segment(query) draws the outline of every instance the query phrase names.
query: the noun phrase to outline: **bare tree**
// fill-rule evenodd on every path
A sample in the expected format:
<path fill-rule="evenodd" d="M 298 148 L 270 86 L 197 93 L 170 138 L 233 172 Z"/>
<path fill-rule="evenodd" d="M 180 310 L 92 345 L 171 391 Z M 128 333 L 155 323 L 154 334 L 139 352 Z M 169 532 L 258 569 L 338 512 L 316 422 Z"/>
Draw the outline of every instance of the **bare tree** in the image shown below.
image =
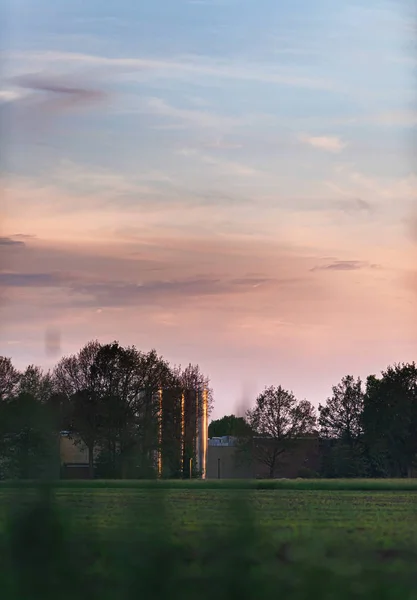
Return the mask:
<path fill-rule="evenodd" d="M 296 443 L 298 438 L 313 432 L 316 421 L 315 410 L 311 403 L 305 400 L 298 401 L 292 393 L 280 387 L 269 386 L 257 397 L 255 407 L 247 411 L 246 419 L 254 434 L 250 437 L 243 441 L 243 447 L 252 454 L 254 458 L 268 467 L 270 479 L 275 476 L 280 456 Z"/>

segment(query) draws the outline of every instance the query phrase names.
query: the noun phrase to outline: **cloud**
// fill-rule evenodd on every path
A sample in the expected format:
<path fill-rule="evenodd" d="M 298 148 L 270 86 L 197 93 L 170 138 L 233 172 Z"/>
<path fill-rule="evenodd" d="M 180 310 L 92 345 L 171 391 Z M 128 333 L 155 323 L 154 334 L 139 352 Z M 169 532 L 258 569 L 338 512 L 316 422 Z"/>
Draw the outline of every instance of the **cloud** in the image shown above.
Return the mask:
<path fill-rule="evenodd" d="M 335 185 L 326 182 L 326 187 L 328 187 L 340 195 L 347 196 L 342 198 L 336 197 L 327 197 L 324 195 L 316 197 L 302 196 L 291 199 L 291 209 L 295 211 L 312 212 L 316 212 L 317 214 L 342 213 L 353 217 L 374 215 L 378 208 L 373 204 L 361 198 L 356 198 L 347 192 L 345 194 Z M 276 201 L 276 196 L 270 196 L 270 202 Z"/>
<path fill-rule="evenodd" d="M 354 271 L 366 268 L 376 268 L 376 265 L 370 265 L 368 263 L 361 261 L 343 260 L 339 260 L 326 265 L 313 267 L 311 270 L 314 271 L 320 270 L 339 271 Z"/>
<path fill-rule="evenodd" d="M 216 59 L 194 55 L 186 55 L 175 59 L 167 58 L 157 59 L 153 58 L 125 57 L 119 58 L 67 52 L 42 51 L 44 52 L 14 52 L 9 54 L 9 59 L 21 60 L 48 66 L 59 65 L 63 68 L 73 66 L 112 70 L 116 73 L 139 73 L 143 76 L 147 74 L 169 79 L 191 76 L 195 80 L 196 76 L 236 80 L 260 82 L 295 87 L 332 90 L 334 86 L 332 82 L 318 78 L 293 74 L 284 69 L 280 70 L 275 67 L 269 67 L 262 64 Z M 107 71 L 107 78 L 112 74 Z"/>
<path fill-rule="evenodd" d="M 417 125 L 417 111 L 413 110 L 401 110 L 397 111 L 394 111 L 377 114 L 374 118 L 375 123 L 379 125 L 383 125 L 391 127 L 413 127 Z"/>
<path fill-rule="evenodd" d="M 77 284 L 73 289 L 82 304 L 104 307 L 152 304 L 156 302 L 165 303 L 166 299 L 171 303 L 182 298 L 191 300 L 199 297 L 216 296 L 226 296 L 232 294 L 248 293 L 259 287 L 260 281 L 248 279 L 235 280 L 222 277 L 215 278 L 209 277 L 192 277 L 181 279 L 157 280 L 140 283 L 129 283 L 114 281 L 86 284 Z M 263 284 L 279 283 L 272 279 L 263 280 Z M 283 281 L 279 285 L 286 285 Z"/>
<path fill-rule="evenodd" d="M 363 207 L 363 212 L 373 213 L 379 217 L 379 226 L 373 228 L 374 235 L 384 227 L 386 233 L 399 225 L 402 219 L 402 214 L 412 212 L 415 206 L 416 199 L 417 177 L 413 172 L 404 177 L 393 177 L 388 174 L 384 176 L 371 176 L 357 170 L 348 164 L 339 164 L 334 169 L 334 180 L 324 180 L 322 184 L 334 194 L 342 198 L 339 202 L 343 204 L 348 203 L 352 208 L 352 198 L 360 199 L 356 208 Z"/>
<path fill-rule="evenodd" d="M 28 242 L 27 251 L 14 257 L 13 268 L 0 272 L 0 288 L 14 290 L 19 296 L 14 296 L 13 305 L 55 302 L 52 290 L 63 291 L 59 295 L 59 305 L 86 307 L 159 306 L 179 306 L 187 297 L 194 302 L 207 298 L 236 298 L 240 302 L 246 296 L 281 293 L 283 299 L 294 288 L 306 285 L 309 278 L 308 267 L 313 263 L 300 257 L 294 257 L 276 248 L 272 256 L 265 254 L 264 244 L 255 240 L 224 239 L 220 236 L 203 234 L 194 238 L 170 238 L 162 231 L 162 237 L 133 240 L 122 244 L 66 245 L 55 243 L 45 243 L 35 239 Z M 275 264 L 277 250 L 282 259 L 279 266 Z M 259 275 L 261 268 L 267 268 L 268 273 Z M 45 296 L 44 288 L 50 288 L 49 296 Z"/>
<path fill-rule="evenodd" d="M 250 166 L 238 162 L 220 158 L 201 152 L 195 148 L 183 148 L 176 153 L 187 158 L 194 157 L 206 164 L 217 168 L 221 174 L 247 177 L 258 176 L 262 175 L 262 172 Z"/>
<path fill-rule="evenodd" d="M 251 277 L 231 278 L 221 274 L 217 277 L 207 276 L 197 276 L 178 278 L 156 279 L 146 280 L 136 282 L 89 275 L 85 273 L 55 271 L 53 272 L 0 272 L 0 288 L 57 288 L 69 290 L 68 302 L 74 306 L 110 307 L 135 306 L 157 303 L 163 303 L 168 299 L 168 304 L 173 302 L 177 299 L 186 298 L 190 299 L 207 296 L 223 296 L 254 292 L 260 287 L 265 288 L 277 287 L 281 289 L 302 282 L 302 279 L 286 277 L 277 278 L 271 277 Z"/>
<path fill-rule="evenodd" d="M 302 135 L 299 137 L 300 141 L 313 147 L 327 152 L 334 153 L 339 153 L 348 145 L 342 141 L 339 137 L 335 136 L 308 136 Z"/>
<path fill-rule="evenodd" d="M 70 190 L 75 190 L 83 194 L 97 194 L 97 201 L 104 207 L 109 201 L 122 198 L 126 199 L 131 198 L 135 203 L 140 196 L 151 197 L 158 196 L 161 192 L 154 184 L 170 184 L 169 178 L 163 179 L 161 175 L 158 180 L 157 175 L 153 173 L 132 175 L 98 166 L 88 166 L 68 160 L 62 160 L 56 169 L 50 173 L 50 180 Z"/>
<path fill-rule="evenodd" d="M 11 89 L 7 89 L 9 90 L 0 90 L 0 103 L 2 103 L 13 102 L 22 98 L 27 94 L 23 91 Z"/>
<path fill-rule="evenodd" d="M 378 112 L 372 114 L 368 114 L 343 120 L 339 120 L 339 123 L 358 125 L 374 125 L 380 127 L 414 127 L 417 123 L 417 110 L 412 110 L 401 109 L 399 110 L 394 110 L 390 111 Z"/>
<path fill-rule="evenodd" d="M 19 287 L 36 287 L 40 288 L 47 287 L 55 287 L 61 285 L 65 278 L 62 274 L 50 273 L 24 273 L 0 272 L 0 287 Z"/>
<path fill-rule="evenodd" d="M 253 288 L 265 288 L 270 290 L 273 289 L 280 289 L 282 290 L 290 287 L 304 284 L 306 281 L 305 277 L 300 276 L 298 277 L 292 277 L 270 278 L 265 277 L 261 278 L 251 277 L 245 277 L 237 279 L 233 279 L 231 283 L 244 289 Z"/>
<path fill-rule="evenodd" d="M 143 111 L 153 114 L 169 118 L 186 123 L 198 126 L 202 128 L 217 129 L 223 130 L 241 124 L 241 120 L 237 118 L 223 116 L 201 110 L 177 108 L 169 104 L 162 99 L 156 97 L 152 97 L 145 100 L 141 105 Z"/>
<path fill-rule="evenodd" d="M 20 240 L 16 240 L 11 237 L 0 237 L 0 246 L 24 247 L 25 243 L 24 242 Z"/>
<path fill-rule="evenodd" d="M 340 200 L 336 201 L 335 205 L 341 210 L 349 214 L 365 213 L 369 214 L 373 214 L 375 210 L 375 206 L 369 202 L 361 198 L 351 198 L 353 199 Z"/>
<path fill-rule="evenodd" d="M 106 95 L 103 91 L 77 85 L 66 78 L 47 78 L 37 75 L 29 74 L 13 78 L 14 83 L 22 88 L 37 92 L 43 92 L 48 95 L 56 95 L 60 99 L 55 102 L 55 106 L 60 108 L 78 104 L 82 104 L 92 102 L 96 102 L 103 99 Z"/>
<path fill-rule="evenodd" d="M 407 220 L 407 224 L 409 232 L 413 241 L 417 243 L 417 215 L 414 216 Z"/>
<path fill-rule="evenodd" d="M 96 104 L 102 102 L 109 95 L 102 90 L 93 88 L 87 85 L 82 85 L 80 81 L 75 80 L 74 76 L 47 77 L 37 74 L 26 74 L 14 78 L 10 81 L 24 92 L 19 91 L 13 94 L 9 92 L 6 96 L 7 102 L 0 103 L 3 111 L 7 111 L 3 120 L 8 125 L 12 127 L 15 135 L 17 128 L 26 133 L 30 130 L 40 129 L 49 123 L 54 116 L 61 113 Z"/>
<path fill-rule="evenodd" d="M 239 143 L 235 143 L 226 141 L 223 137 L 218 138 L 212 142 L 207 142 L 203 144 L 204 147 L 209 148 L 225 150 L 236 149 L 240 149 L 244 146 L 243 145 Z"/>

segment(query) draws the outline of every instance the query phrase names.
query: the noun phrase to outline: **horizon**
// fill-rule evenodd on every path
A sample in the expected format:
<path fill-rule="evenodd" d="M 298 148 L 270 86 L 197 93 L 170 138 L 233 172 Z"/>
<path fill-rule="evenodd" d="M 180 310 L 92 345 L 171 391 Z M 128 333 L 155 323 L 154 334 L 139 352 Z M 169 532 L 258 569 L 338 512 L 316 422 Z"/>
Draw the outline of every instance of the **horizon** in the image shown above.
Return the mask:
<path fill-rule="evenodd" d="M 198 363 L 213 385 L 215 405 L 212 418 L 241 413 L 267 385 L 281 385 L 317 405 L 324 402 L 342 376 L 378 374 L 390 364 L 416 360 L 417 225 L 414 135 L 417 118 L 415 103 L 414 8 L 409 0 L 294 1 L 279 4 L 271 0 L 166 0 L 140 7 L 131 0 L 110 3 L 54 2 L 21 0 L 11 9 L 1 5 L 8 31 L 1 48 L 0 118 L 3 125 L 1 263 L 2 319 L 0 351 L 20 368 L 32 363 L 48 369 L 63 355 L 75 353 L 90 339 L 132 345 L 145 352 L 153 348 L 172 364 Z M 45 334 L 52 336 L 53 358 L 45 350 Z"/>

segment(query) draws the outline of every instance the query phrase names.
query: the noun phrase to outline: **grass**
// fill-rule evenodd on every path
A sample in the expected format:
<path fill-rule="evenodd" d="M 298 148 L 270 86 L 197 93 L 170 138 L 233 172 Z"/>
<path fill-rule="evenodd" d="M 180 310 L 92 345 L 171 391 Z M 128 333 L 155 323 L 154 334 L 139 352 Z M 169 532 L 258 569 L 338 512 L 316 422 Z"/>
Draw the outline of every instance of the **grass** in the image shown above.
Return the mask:
<path fill-rule="evenodd" d="M 86 489 L 143 489 L 178 489 L 183 490 L 187 489 L 222 490 L 228 489 L 245 490 L 292 490 L 369 491 L 417 491 L 417 479 L 368 479 L 285 479 L 263 480 L 208 480 L 204 481 L 198 480 L 161 480 L 157 481 L 143 480 L 59 480 L 53 484 L 56 489 L 73 489 L 77 488 Z M 36 483 L 27 480 L 15 481 L 0 481 L 0 490 L 22 488 L 32 488 Z"/>
<path fill-rule="evenodd" d="M 285 490 L 242 490 L 193 488 L 161 490 L 113 487 L 107 488 L 67 487 L 56 490 L 56 497 L 59 508 L 72 515 L 72 519 L 81 526 L 90 522 L 100 530 L 117 529 L 122 526 L 134 515 L 146 512 L 158 496 L 163 492 L 170 521 L 181 531 L 200 531 L 207 527 L 223 528 L 227 526 L 226 510 L 230 502 L 243 495 L 250 505 L 255 518 L 261 527 L 271 533 L 290 532 L 290 535 L 338 535 L 344 533 L 350 536 L 356 535 L 360 537 L 372 536 L 376 540 L 405 540 L 417 535 L 417 495 L 412 492 L 388 492 Z M 0 497 L 0 508 L 4 516 L 10 500 L 14 495 L 12 490 L 4 490 Z"/>
<path fill-rule="evenodd" d="M 268 482 L 108 482 L 60 482 L 51 497 L 46 487 L 43 496 L 33 483 L 21 484 L 3 483 L 0 487 L 0 586 L 3 598 L 12 600 L 60 597 L 111 600 L 115 598 L 207 599 L 211 598 L 245 600 L 280 597 L 295 600 L 305 598 L 416 599 L 417 575 L 414 570 L 417 557 L 417 482 L 388 480 L 374 481 L 312 481 L 283 480 Z"/>

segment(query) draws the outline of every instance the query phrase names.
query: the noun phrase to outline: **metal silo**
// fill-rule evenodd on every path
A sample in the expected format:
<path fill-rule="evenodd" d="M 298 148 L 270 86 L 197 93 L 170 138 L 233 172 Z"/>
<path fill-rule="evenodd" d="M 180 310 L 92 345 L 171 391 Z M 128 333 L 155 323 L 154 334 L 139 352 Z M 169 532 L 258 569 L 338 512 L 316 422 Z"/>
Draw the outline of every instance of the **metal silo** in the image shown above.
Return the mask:
<path fill-rule="evenodd" d="M 206 478 L 207 455 L 208 439 L 208 392 L 206 388 L 196 394 L 197 406 L 197 453 L 197 469 L 201 474 L 202 479 Z"/>

